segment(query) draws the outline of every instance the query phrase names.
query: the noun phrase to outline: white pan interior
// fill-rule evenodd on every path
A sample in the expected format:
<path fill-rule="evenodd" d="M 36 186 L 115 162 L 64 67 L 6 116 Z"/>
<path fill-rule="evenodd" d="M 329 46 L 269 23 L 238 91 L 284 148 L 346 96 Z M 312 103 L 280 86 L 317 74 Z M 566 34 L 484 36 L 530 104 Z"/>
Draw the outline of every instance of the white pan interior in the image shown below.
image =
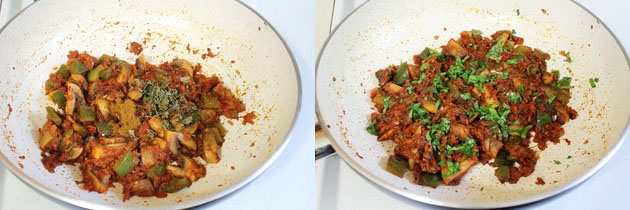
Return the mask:
<path fill-rule="evenodd" d="M 298 84 L 299 76 L 291 55 L 281 39 L 265 21 L 241 3 L 232 0 L 194 1 L 97 1 L 43 0 L 31 6 L 11 22 L 0 34 L 0 114 L 0 159 L 16 175 L 39 190 L 68 202 L 88 208 L 99 208 L 115 206 L 119 208 L 132 208 L 158 206 L 165 208 L 182 208 L 200 204 L 220 197 L 242 186 L 264 171 L 277 157 L 285 146 L 298 108 L 300 89 Z M 246 104 L 247 112 L 254 111 L 258 114 L 254 125 L 242 125 L 241 121 L 221 119 L 229 131 L 221 151 L 222 159 L 219 164 L 207 166 L 207 175 L 190 187 L 163 199 L 134 197 L 122 203 L 122 187 L 118 184 L 106 194 L 88 193 L 74 183 L 80 178 L 77 167 L 59 166 L 53 175 L 46 171 L 41 162 L 40 150 L 37 145 L 39 129 L 45 121 L 45 107 L 47 103 L 43 86 L 46 79 L 55 67 L 66 61 L 66 56 L 69 50 L 85 51 L 96 56 L 106 53 L 134 63 L 136 57 L 125 48 L 133 41 L 144 43 L 144 54 L 150 63 L 159 64 L 177 57 L 201 64 L 206 74 L 217 74 Z M 202 59 L 202 54 L 207 52 L 208 47 L 217 57 Z"/>
<path fill-rule="evenodd" d="M 593 16 L 578 5 L 570 1 L 503 1 L 499 4 L 492 1 L 417 1 L 395 0 L 387 1 L 373 0 L 360 7 L 336 29 L 323 49 L 318 62 L 316 88 L 318 115 L 337 152 L 357 171 L 381 186 L 412 199 L 437 205 L 456 207 L 501 207 L 517 205 L 545 198 L 570 188 L 592 175 L 610 158 L 620 145 L 630 117 L 630 72 L 628 60 L 614 36 Z M 523 37 L 526 45 L 538 48 L 552 55 L 547 68 L 560 70 L 561 75 L 573 77 L 572 99 L 570 105 L 578 111 L 580 117 L 565 125 L 566 134 L 562 137 L 571 140 L 570 146 L 564 141 L 556 145 L 552 144 L 542 152 L 534 173 L 515 184 L 501 184 L 494 175 L 493 167 L 478 165 L 470 170 L 458 186 L 441 186 L 436 189 L 416 185 L 393 175 L 384 170 L 385 158 L 393 152 L 391 142 L 377 142 L 375 137 L 365 132 L 373 106 L 369 98 L 369 91 L 378 85 L 374 72 L 381 68 L 404 61 L 412 62 L 412 55 L 417 54 L 425 47 L 438 48 L 451 38 L 458 39 L 460 31 L 478 29 L 488 36 L 498 30 L 515 29 L 518 36 Z M 565 62 L 560 50 L 571 52 L 572 63 Z M 597 88 L 591 88 L 588 81 L 592 77 L 600 78 Z M 547 184 L 541 186 L 535 184 L 537 177 L 541 177 Z M 559 165 L 553 164 L 554 160 L 561 161 Z"/>

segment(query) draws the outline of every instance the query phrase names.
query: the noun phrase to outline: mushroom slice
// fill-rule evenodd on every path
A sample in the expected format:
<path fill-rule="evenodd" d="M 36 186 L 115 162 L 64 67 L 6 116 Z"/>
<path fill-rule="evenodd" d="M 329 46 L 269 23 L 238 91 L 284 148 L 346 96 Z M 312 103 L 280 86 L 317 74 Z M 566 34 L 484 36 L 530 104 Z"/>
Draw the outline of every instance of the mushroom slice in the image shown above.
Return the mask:
<path fill-rule="evenodd" d="M 84 97 L 84 96 L 80 87 L 73 83 L 67 83 L 67 89 L 68 89 L 66 97 L 67 99 L 65 109 L 65 114 L 70 117 L 73 113 L 77 103 L 81 104 L 85 102 Z"/>
<path fill-rule="evenodd" d="M 80 74 L 71 74 L 71 75 L 68 80 L 69 83 L 73 83 L 77 85 L 81 88 L 85 90 L 89 89 L 88 88 L 88 83 L 84 76 Z"/>
<path fill-rule="evenodd" d="M 173 141 L 179 141 L 181 144 L 190 149 L 195 150 L 197 149 L 197 146 L 195 142 L 192 138 L 190 134 L 178 132 L 168 131 L 167 129 L 166 134 L 166 138 L 169 143 Z M 174 154 L 178 154 L 176 153 L 174 152 Z"/>
<path fill-rule="evenodd" d="M 178 135 L 181 135 L 181 133 L 169 131 L 167 129 L 166 133 L 165 138 L 170 151 L 174 154 L 176 155 L 179 154 L 178 149 L 178 145 L 177 143 L 178 139 Z"/>
<path fill-rule="evenodd" d="M 148 179 L 144 179 L 133 182 L 131 185 L 131 187 L 128 191 L 135 195 L 142 197 L 148 197 L 153 196 L 155 192 L 155 188 L 153 186 L 152 182 Z"/>
<path fill-rule="evenodd" d="M 84 148 L 82 147 L 84 146 L 76 145 L 72 145 L 71 149 L 68 150 L 63 153 L 61 159 L 65 161 L 69 160 L 73 160 L 75 159 L 82 154 Z"/>
<path fill-rule="evenodd" d="M 103 177 L 103 180 L 98 180 L 100 179 L 88 170 L 83 170 L 84 172 L 84 177 L 88 180 L 84 180 L 84 185 L 91 185 L 93 190 L 99 193 L 103 194 L 107 192 L 109 185 L 108 187 L 109 181 L 109 177 L 112 175 L 107 175 Z M 91 189 L 86 186 L 83 187 L 88 190 Z"/>
<path fill-rule="evenodd" d="M 109 107 L 109 103 L 107 100 L 103 99 L 97 99 L 93 102 L 95 103 L 98 110 L 104 118 L 108 119 L 110 112 Z"/>
<path fill-rule="evenodd" d="M 58 141 L 61 137 L 60 131 L 59 130 L 51 121 L 47 121 L 44 125 L 39 131 L 40 131 L 39 139 L 40 148 L 43 149 L 47 147 L 51 142 Z"/>

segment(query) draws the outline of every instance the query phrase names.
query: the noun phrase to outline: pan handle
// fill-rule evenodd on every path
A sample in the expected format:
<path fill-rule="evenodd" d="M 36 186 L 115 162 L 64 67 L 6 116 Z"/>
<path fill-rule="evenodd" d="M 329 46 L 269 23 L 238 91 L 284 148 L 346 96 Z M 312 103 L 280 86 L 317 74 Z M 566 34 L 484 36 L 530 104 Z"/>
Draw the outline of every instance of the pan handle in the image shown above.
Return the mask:
<path fill-rule="evenodd" d="M 329 144 L 326 145 L 315 149 L 315 161 L 319 160 L 320 159 L 336 153 L 336 152 L 333 147 Z"/>

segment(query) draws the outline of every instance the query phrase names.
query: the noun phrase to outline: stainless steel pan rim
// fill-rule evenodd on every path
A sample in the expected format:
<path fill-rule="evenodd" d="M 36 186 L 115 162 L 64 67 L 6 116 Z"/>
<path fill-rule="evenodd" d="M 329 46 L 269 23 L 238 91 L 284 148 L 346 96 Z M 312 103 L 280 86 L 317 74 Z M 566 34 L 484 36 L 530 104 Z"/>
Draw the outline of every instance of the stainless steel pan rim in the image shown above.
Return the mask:
<path fill-rule="evenodd" d="M 294 56 L 286 41 L 271 23 L 255 10 L 241 1 L 234 0 L 255 14 L 270 27 L 282 42 L 291 59 L 296 75 L 298 91 L 296 108 L 292 122 L 288 132 L 283 141 L 273 153 L 255 172 L 228 188 L 213 195 L 187 202 L 157 207 L 143 207 L 127 208 L 130 209 L 180 209 L 188 208 L 204 204 L 223 197 L 239 189 L 254 180 L 269 168 L 282 153 L 287 146 L 294 133 L 294 132 L 302 105 L 302 94 L 303 96 L 302 81 L 299 69 Z M 0 153 L 0 161 L 18 178 L 32 187 L 46 194 L 63 201 L 81 207 L 91 209 L 115 209 L 110 206 L 92 203 L 69 197 L 48 188 L 35 181 L 28 176 L 21 170 L 14 166 L 7 158 L 4 154 Z M 7 26 L 11 24 L 12 21 L 39 1 L 35 1 L 29 5 L 13 17 L 0 29 L 1 34 Z"/>
<path fill-rule="evenodd" d="M 333 137 L 326 125 L 328 125 L 320 113 L 321 108 L 317 96 L 317 86 L 316 88 L 316 114 L 323 130 L 337 154 L 359 174 L 372 182 L 407 198 L 429 204 L 440 206 L 458 208 L 473 208 L 477 209 L 484 208 L 499 208 L 515 206 L 531 203 L 551 197 L 570 189 L 586 180 L 599 171 L 614 155 L 619 149 L 626 138 L 630 138 L 630 118 L 626 122 L 626 127 L 619 140 L 601 160 L 588 171 L 573 181 L 563 186 L 547 192 L 524 198 L 519 200 L 501 201 L 490 204 L 470 205 L 464 205 L 454 202 L 446 202 L 430 198 L 417 195 L 401 189 L 378 177 L 363 167 L 351 158 L 351 154 L 347 154 Z M 372 1 L 368 0 L 356 8 L 338 24 L 328 37 L 319 54 L 316 63 L 316 85 L 318 80 L 317 73 L 322 56 L 330 40 L 335 34 L 335 33 L 346 21 L 350 17 L 364 6 Z M 603 25 L 607 32 L 610 33 L 623 53 L 626 61 L 626 65 L 630 67 L 630 59 L 622 44 L 617 37 L 604 22 L 600 20 L 597 16 L 581 4 L 572 0 L 570 1 L 587 12 Z"/>

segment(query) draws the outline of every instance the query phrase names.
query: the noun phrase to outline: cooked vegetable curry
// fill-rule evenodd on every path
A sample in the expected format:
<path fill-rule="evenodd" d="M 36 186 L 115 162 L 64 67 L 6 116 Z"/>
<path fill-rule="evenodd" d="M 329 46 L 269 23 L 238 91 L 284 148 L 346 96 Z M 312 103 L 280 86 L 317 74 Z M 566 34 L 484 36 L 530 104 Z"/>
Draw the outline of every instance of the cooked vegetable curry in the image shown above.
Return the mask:
<path fill-rule="evenodd" d="M 533 141 L 540 150 L 547 148 L 547 142 L 558 143 L 565 132 L 562 125 L 577 117 L 577 112 L 567 105 L 570 99 L 571 77 L 561 77 L 557 70 L 548 71 L 546 62 L 551 57 L 543 51 L 526 46 L 523 39 L 514 35 L 514 31 L 497 31 L 489 37 L 483 37 L 479 30 L 463 31 L 457 40 L 452 39 L 439 51 L 427 48 L 413 58 L 413 62 L 390 66 L 375 73 L 380 86 L 371 91 L 371 98 L 377 111 L 371 114 L 371 122 L 367 129 L 369 133 L 378 136 L 378 141 L 392 140 L 395 144 L 395 154 L 390 156 L 386 169 L 400 178 L 406 171 L 412 172 L 418 184 L 433 187 L 443 184 L 456 185 L 472 166 L 481 163 L 496 167 L 495 174 L 500 182 L 517 183 L 520 178 L 532 174 L 539 156 L 530 146 Z"/>
<path fill-rule="evenodd" d="M 80 183 L 87 190 L 105 194 L 116 181 L 124 186 L 124 201 L 135 195 L 143 197 L 152 196 L 162 197 L 185 188 L 206 175 L 205 163 L 215 164 L 220 161 L 218 150 L 223 143 L 226 132 L 220 121 L 220 116 L 235 119 L 245 110 L 244 104 L 215 76 L 208 77 L 201 73 L 201 65 L 192 66 L 187 60 L 178 59 L 158 65 L 149 64 L 141 54 L 133 65 L 109 55 L 103 55 L 98 58 L 72 50 L 68 56 L 68 61 L 51 74 L 45 84 L 45 92 L 56 107 L 47 107 L 47 120 L 41 129 L 39 142 L 45 167 L 51 172 L 60 164 L 79 164 L 83 179 Z"/>

